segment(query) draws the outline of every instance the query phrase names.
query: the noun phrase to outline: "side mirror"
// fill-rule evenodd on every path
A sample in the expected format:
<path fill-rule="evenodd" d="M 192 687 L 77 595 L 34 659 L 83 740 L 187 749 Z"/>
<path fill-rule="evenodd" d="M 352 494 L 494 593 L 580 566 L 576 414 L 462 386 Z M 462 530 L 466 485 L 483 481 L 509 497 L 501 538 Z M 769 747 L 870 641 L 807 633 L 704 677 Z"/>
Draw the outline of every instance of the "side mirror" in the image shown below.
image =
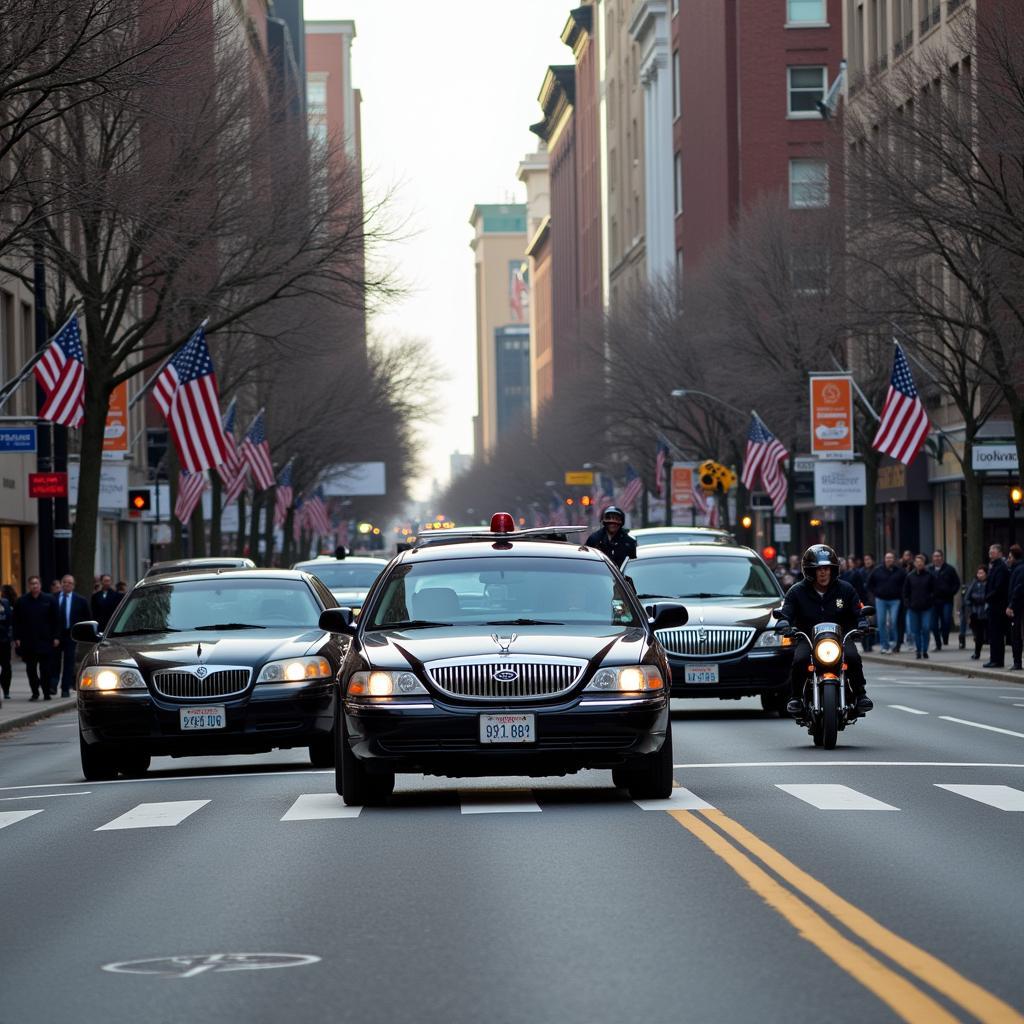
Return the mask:
<path fill-rule="evenodd" d="M 784 619 L 779 619 L 773 628 L 775 633 L 784 633 L 791 629 L 790 623 Z"/>
<path fill-rule="evenodd" d="M 771 610 L 771 618 L 777 620 L 782 620 L 784 612 L 782 608 L 778 607 Z"/>
<path fill-rule="evenodd" d="M 355 636 L 356 628 L 353 624 L 353 613 L 351 608 L 345 607 L 326 609 L 321 612 L 318 624 L 320 629 L 326 632 Z"/>
<path fill-rule="evenodd" d="M 688 613 L 685 607 L 678 605 L 656 605 L 651 608 L 655 612 L 652 623 L 654 630 L 676 628 L 685 625 L 688 621 Z"/>
<path fill-rule="evenodd" d="M 865 617 L 873 616 L 876 614 L 876 610 L 874 606 L 864 605 L 862 609 L 862 615 Z"/>
<path fill-rule="evenodd" d="M 94 643 L 98 642 L 102 635 L 98 628 L 98 621 L 92 620 L 87 620 L 73 624 L 71 628 L 71 637 L 75 642 L 88 643 Z"/>

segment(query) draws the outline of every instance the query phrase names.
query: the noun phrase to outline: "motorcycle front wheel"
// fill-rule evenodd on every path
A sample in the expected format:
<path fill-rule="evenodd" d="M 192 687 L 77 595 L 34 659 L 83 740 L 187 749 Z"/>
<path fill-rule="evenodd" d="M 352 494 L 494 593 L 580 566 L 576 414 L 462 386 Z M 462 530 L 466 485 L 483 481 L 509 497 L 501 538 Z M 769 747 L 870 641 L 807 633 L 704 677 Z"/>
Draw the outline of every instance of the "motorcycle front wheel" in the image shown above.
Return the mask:
<path fill-rule="evenodd" d="M 831 750 L 835 748 L 837 742 L 839 718 L 839 698 L 837 686 L 826 686 L 822 688 L 821 731 L 822 736 L 821 745 L 826 749 Z"/>

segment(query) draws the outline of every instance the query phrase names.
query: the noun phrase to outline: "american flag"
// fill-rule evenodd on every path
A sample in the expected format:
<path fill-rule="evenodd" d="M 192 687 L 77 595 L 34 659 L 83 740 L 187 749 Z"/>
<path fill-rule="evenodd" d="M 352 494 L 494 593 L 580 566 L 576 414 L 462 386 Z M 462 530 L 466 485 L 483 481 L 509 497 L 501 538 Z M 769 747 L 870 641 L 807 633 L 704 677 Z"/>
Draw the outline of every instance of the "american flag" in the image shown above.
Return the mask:
<path fill-rule="evenodd" d="M 660 436 L 657 440 L 656 456 L 655 461 L 655 492 L 659 498 L 664 494 L 664 485 L 665 465 L 669 458 L 670 452 L 668 443 L 666 439 Z"/>
<path fill-rule="evenodd" d="M 216 376 L 202 325 L 169 361 L 156 380 L 153 392 L 155 401 L 166 418 L 182 466 L 194 473 L 217 466 L 226 461 L 229 456 L 220 414 Z"/>
<path fill-rule="evenodd" d="M 73 315 L 53 337 L 33 371 L 46 396 L 46 400 L 39 412 L 39 417 L 65 426 L 80 427 L 84 417 L 85 370 L 84 355 L 78 324 L 77 315 Z"/>
<path fill-rule="evenodd" d="M 234 430 L 236 415 L 236 399 L 233 398 L 224 414 L 222 422 L 228 454 L 227 460 L 216 468 L 224 485 L 223 506 L 228 505 L 235 501 L 245 486 L 248 471 L 248 467 L 241 455 L 235 441 Z"/>
<path fill-rule="evenodd" d="M 206 488 L 206 476 L 205 472 L 193 473 L 183 469 L 179 476 L 177 497 L 175 502 L 174 515 L 183 525 L 188 523 Z"/>
<path fill-rule="evenodd" d="M 269 443 L 266 439 L 263 410 L 260 410 L 255 417 L 239 447 L 240 453 L 252 471 L 256 489 L 261 490 L 274 486 L 275 480 L 271 459 Z"/>
<path fill-rule="evenodd" d="M 928 416 L 914 384 L 907 360 L 899 344 L 895 343 L 894 362 L 890 382 L 877 433 L 871 447 L 888 455 L 909 466 L 927 439 L 930 429 Z"/>
<path fill-rule="evenodd" d="M 619 496 L 618 502 L 625 512 L 631 512 L 643 490 L 643 484 L 642 480 L 633 467 L 627 463 L 625 473 L 625 485 Z"/>
<path fill-rule="evenodd" d="M 308 498 L 303 508 L 303 514 L 304 522 L 313 536 L 327 537 L 332 531 L 322 488 L 318 487 L 312 496 Z"/>
<path fill-rule="evenodd" d="M 275 499 L 274 522 L 275 529 L 279 527 L 285 522 L 288 510 L 292 503 L 294 495 L 292 483 L 292 466 L 293 460 L 289 460 L 279 473 L 276 484 Z"/>
<path fill-rule="evenodd" d="M 784 513 L 788 490 L 788 482 L 779 464 L 790 454 L 755 413 L 752 417 L 746 445 L 741 482 L 750 492 L 755 489 L 759 477 L 763 488 L 769 494 L 776 516 Z"/>

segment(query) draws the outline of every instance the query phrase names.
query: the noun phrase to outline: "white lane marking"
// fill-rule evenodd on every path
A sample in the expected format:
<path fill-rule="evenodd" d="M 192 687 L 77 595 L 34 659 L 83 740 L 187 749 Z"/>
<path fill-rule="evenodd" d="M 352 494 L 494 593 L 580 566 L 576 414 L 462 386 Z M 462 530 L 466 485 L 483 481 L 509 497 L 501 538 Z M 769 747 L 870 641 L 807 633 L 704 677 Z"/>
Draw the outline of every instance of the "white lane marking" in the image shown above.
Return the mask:
<path fill-rule="evenodd" d="M 42 813 L 42 809 L 32 809 L 34 810 L 12 811 L 0 811 L 0 829 L 37 814 Z"/>
<path fill-rule="evenodd" d="M 263 772 L 246 772 L 163 777 L 151 775 L 133 779 L 122 778 L 113 780 L 73 783 L 36 784 L 0 787 L 0 792 L 4 791 L 93 785 L 100 786 L 131 784 L 147 784 L 163 782 L 202 781 L 216 781 L 240 778 L 287 776 L 298 777 L 309 775 L 334 774 L 335 769 L 331 768 L 322 770 L 312 769 Z"/>
<path fill-rule="evenodd" d="M 713 805 L 708 803 L 685 787 L 676 786 L 668 799 L 633 800 L 633 802 L 644 811 L 651 811 L 694 810 L 709 809 L 714 809 Z"/>
<path fill-rule="evenodd" d="M 140 804 L 126 813 L 99 827 L 95 831 L 175 826 L 210 802 L 209 800 L 193 800 L 146 803 Z"/>
<path fill-rule="evenodd" d="M 347 806 L 340 796 L 334 793 L 301 794 L 282 817 L 280 821 L 301 821 L 325 819 L 354 818 L 358 817 L 362 809 L 358 806 Z"/>
<path fill-rule="evenodd" d="M 28 800 L 45 799 L 59 797 L 72 797 L 84 795 L 90 795 L 92 791 L 84 790 L 75 792 L 67 793 L 35 794 L 13 797 L 4 797 L 0 798 L 2 802 L 21 800 Z"/>
<path fill-rule="evenodd" d="M 961 719 L 950 716 L 938 716 L 943 720 L 998 733 L 1024 739 L 1024 733 L 1014 731 Z"/>
<path fill-rule="evenodd" d="M 833 767 L 953 767 L 1024 768 L 1024 764 L 1017 763 L 969 762 L 884 761 L 854 760 L 806 760 L 800 761 L 698 763 L 674 764 L 674 769 L 760 768 L 771 767 L 805 767 L 810 768 Z"/>
<path fill-rule="evenodd" d="M 1015 703 L 1013 706 L 1015 707 L 1024 708 L 1024 703 Z"/>
<path fill-rule="evenodd" d="M 906 706 L 895 704 L 891 705 L 888 705 L 890 708 L 913 714 L 918 715 L 926 715 L 930 713 Z"/>
<path fill-rule="evenodd" d="M 540 812 L 541 808 L 528 790 L 510 792 L 505 794 L 499 791 L 460 791 L 461 814 Z"/>
<path fill-rule="evenodd" d="M 900 809 L 843 785 L 827 784 L 776 784 L 778 788 L 819 809 L 828 810 L 852 810 L 895 811 Z"/>
<path fill-rule="evenodd" d="M 946 790 L 1004 811 L 1024 812 L 1024 793 L 1020 790 L 1004 785 L 972 785 L 934 784 L 939 788 Z"/>

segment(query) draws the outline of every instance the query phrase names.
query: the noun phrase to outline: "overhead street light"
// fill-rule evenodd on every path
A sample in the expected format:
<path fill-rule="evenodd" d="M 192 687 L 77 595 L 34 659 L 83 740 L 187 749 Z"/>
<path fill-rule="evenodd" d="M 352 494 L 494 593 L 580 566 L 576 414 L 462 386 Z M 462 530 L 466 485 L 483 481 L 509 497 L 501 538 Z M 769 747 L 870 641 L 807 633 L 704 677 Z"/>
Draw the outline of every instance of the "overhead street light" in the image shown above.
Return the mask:
<path fill-rule="evenodd" d="M 711 400 L 728 408 L 745 417 L 750 415 L 750 410 L 745 411 L 734 405 L 710 393 L 701 390 L 688 388 L 675 388 L 670 393 L 670 397 L 686 397 L 691 395 L 698 396 Z"/>

